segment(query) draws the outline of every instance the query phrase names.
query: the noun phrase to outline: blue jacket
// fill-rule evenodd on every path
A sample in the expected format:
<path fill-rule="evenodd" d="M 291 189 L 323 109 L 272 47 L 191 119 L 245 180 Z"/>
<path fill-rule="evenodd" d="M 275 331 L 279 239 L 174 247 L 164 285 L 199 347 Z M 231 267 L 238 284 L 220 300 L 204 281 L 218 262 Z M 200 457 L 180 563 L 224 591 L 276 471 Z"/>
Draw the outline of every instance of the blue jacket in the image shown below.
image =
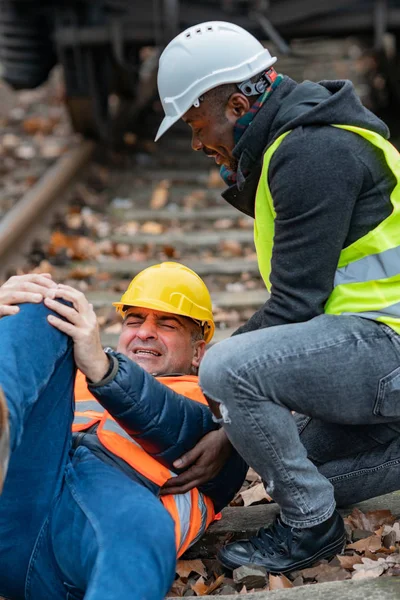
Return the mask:
<path fill-rule="evenodd" d="M 180 472 L 172 466 L 175 460 L 194 447 L 203 436 L 219 427 L 212 419 L 212 414 L 208 407 L 178 394 L 161 383 L 135 363 L 120 353 L 109 352 L 111 364 L 110 371 L 102 381 L 96 384 L 89 384 L 89 390 L 112 416 L 142 447 L 150 455 L 174 472 Z M 199 487 L 200 491 L 211 498 L 217 512 L 230 502 L 243 483 L 248 466 L 233 448 L 230 457 L 220 472 L 214 479 Z"/>

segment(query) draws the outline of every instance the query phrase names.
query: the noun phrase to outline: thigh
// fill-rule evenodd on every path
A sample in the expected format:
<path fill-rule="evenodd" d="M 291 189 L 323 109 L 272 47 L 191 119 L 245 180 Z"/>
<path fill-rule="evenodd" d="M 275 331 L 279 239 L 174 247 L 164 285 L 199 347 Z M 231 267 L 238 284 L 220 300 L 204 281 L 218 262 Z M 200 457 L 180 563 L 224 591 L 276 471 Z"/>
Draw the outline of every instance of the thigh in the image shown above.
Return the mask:
<path fill-rule="evenodd" d="M 7 400 L 12 403 L 10 411 L 20 426 L 18 433 L 18 444 L 13 451 L 3 492 L 0 499 L 0 591 L 12 597 L 22 593 L 29 560 L 40 529 L 47 516 L 55 496 L 59 493 L 71 443 L 71 427 L 73 416 L 74 365 L 71 345 L 66 336 L 55 330 L 46 321 L 48 310 L 42 305 L 23 305 L 18 315 L 0 319 L 0 334 L 2 342 L 0 346 L 0 384 L 4 388 Z"/>
<path fill-rule="evenodd" d="M 400 423 L 369 425 L 342 425 L 334 423 L 328 423 L 302 415 L 296 414 L 294 416 L 300 436 L 300 440 L 306 449 L 308 458 L 318 466 L 330 461 L 354 456 L 363 453 L 373 452 L 399 438 L 400 428 Z"/>
<path fill-rule="evenodd" d="M 244 334 L 215 345 L 206 355 L 200 370 L 200 383 L 206 393 L 212 398 L 237 407 L 246 402 L 272 401 L 294 411 L 328 422 L 344 424 L 371 424 L 400 419 L 400 338 L 385 326 L 363 318 L 323 315 L 305 323 L 278 326 Z"/>
<path fill-rule="evenodd" d="M 95 600 L 106 597 L 110 600 L 134 595 L 139 588 L 138 577 L 149 589 L 143 597 L 138 591 L 138 597 L 157 599 L 166 593 L 173 580 L 176 556 L 173 521 L 159 500 L 147 489 L 128 478 L 120 471 L 98 459 L 87 448 L 79 447 L 73 455 L 71 464 L 67 467 L 65 482 L 60 498 L 52 512 L 49 526 L 52 548 L 52 558 L 40 559 L 31 565 L 29 592 L 26 599 L 53 600 L 56 596 L 44 596 L 43 573 L 50 561 L 54 562 L 65 597 L 78 598 L 87 597 Z"/>

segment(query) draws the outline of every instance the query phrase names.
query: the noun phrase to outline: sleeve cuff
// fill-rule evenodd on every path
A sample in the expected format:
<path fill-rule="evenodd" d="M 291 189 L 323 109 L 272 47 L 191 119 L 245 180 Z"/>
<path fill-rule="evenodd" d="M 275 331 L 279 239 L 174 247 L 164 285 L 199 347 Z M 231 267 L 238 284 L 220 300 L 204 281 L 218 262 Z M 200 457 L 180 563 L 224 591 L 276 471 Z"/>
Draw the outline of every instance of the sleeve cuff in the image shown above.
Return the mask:
<path fill-rule="evenodd" d="M 109 368 L 106 374 L 103 379 L 98 382 L 94 383 L 87 379 L 89 389 L 92 388 L 92 389 L 101 387 L 106 385 L 113 381 L 117 374 L 119 369 L 119 363 L 117 358 L 111 354 L 106 353 L 109 360 Z"/>

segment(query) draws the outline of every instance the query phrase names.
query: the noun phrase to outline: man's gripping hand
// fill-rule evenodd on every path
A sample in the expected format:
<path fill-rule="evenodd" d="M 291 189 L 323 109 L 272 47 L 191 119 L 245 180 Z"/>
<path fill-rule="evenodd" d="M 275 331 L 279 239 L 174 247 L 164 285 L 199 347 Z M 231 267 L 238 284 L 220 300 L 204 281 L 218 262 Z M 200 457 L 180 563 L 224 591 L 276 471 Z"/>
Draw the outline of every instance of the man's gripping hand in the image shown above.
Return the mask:
<path fill-rule="evenodd" d="M 42 274 L 30 274 L 10 277 L 0 288 L 0 318 L 9 315 L 17 314 L 20 310 L 18 304 L 27 303 L 41 303 L 45 297 L 54 297 L 54 292 L 58 285 L 52 279 L 49 273 Z"/>
<path fill-rule="evenodd" d="M 223 467 L 231 454 L 232 446 L 223 429 L 207 433 L 197 444 L 194 448 L 175 461 L 173 466 L 179 469 L 188 469 L 179 475 L 168 480 L 161 489 L 161 495 L 186 493 L 192 489 L 208 482 L 216 477 Z"/>
<path fill-rule="evenodd" d="M 47 316 L 50 324 L 71 337 L 74 343 L 74 356 L 77 367 L 93 382 L 98 382 L 105 376 L 109 368 L 109 361 L 101 345 L 100 334 L 97 318 L 92 305 L 88 302 L 83 293 L 67 285 L 59 284 L 55 292 L 55 298 L 60 298 L 72 304 L 71 307 L 50 298 L 45 298 L 45 305 L 63 318 L 59 318 L 53 315 Z"/>

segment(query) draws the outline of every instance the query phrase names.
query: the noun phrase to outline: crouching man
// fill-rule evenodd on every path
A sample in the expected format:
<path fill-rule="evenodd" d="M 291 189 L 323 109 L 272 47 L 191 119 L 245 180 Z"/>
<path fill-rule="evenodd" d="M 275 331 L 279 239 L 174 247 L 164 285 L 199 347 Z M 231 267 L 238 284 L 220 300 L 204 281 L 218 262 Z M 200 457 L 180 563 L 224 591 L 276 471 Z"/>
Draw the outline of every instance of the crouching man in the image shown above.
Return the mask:
<path fill-rule="evenodd" d="M 115 599 L 126 598 L 162 600 L 174 579 L 176 558 L 201 536 L 218 511 L 231 500 L 244 478 L 247 467 L 230 445 L 222 430 L 217 430 L 197 382 L 197 370 L 214 330 L 210 296 L 204 282 L 191 270 L 176 263 L 164 263 L 140 272 L 116 306 L 124 319 L 117 352 L 102 350 L 95 312 L 82 293 L 68 286 L 56 285 L 48 275 L 13 277 L 0 291 L 0 337 L 0 379 L 9 412 L 11 458 L 0 502 L 0 595 L 13 599 Z M 187 471 L 177 475 L 178 467 L 190 465 Z M 78 402 L 74 416 L 74 386 Z"/>

